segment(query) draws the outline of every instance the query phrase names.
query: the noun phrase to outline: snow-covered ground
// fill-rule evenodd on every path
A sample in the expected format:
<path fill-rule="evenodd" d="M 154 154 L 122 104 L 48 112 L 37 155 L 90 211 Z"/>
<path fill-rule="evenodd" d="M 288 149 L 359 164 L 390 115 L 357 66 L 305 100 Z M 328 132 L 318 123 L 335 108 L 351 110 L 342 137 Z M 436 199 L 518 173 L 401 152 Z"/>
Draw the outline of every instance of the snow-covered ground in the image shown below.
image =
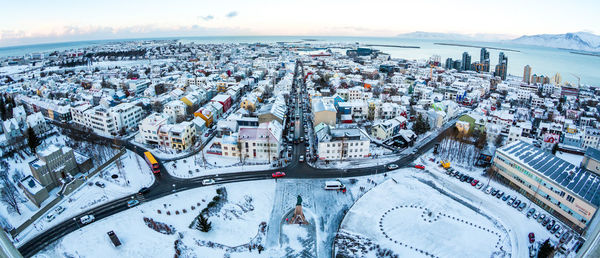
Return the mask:
<path fill-rule="evenodd" d="M 329 163 L 325 163 L 324 161 L 318 161 L 310 165 L 317 168 L 332 168 L 339 169 L 356 168 L 378 166 L 383 166 L 395 161 L 401 157 L 397 155 L 386 155 L 384 156 L 375 156 L 367 158 L 359 159 L 355 159 L 343 161 L 329 161 Z"/>
<path fill-rule="evenodd" d="M 265 161 L 255 161 L 247 160 L 241 163 L 238 157 L 225 157 L 220 155 L 207 153 L 208 147 L 192 156 L 174 161 L 165 162 L 164 165 L 172 176 L 183 178 L 189 178 L 217 174 L 222 174 L 238 172 L 248 172 L 272 169 L 273 167 Z M 214 140 L 206 146 L 210 146 Z"/>
<path fill-rule="evenodd" d="M 346 246 L 345 253 L 355 249 L 357 256 L 375 257 L 379 245 L 381 251 L 390 250 L 401 257 L 412 257 L 423 256 L 427 253 L 434 256 L 449 257 L 461 256 L 466 253 L 476 256 L 485 256 L 498 255 L 504 251 L 515 257 L 528 257 L 528 232 L 535 232 L 537 243 L 549 238 L 553 241 L 558 241 L 547 230 L 534 220 L 526 217 L 524 213 L 530 208 L 531 204 L 521 213 L 501 200 L 486 194 L 472 186 L 443 174 L 443 170 L 428 160 L 430 154 L 426 154 L 422 160 L 415 162 L 426 164 L 426 170 L 402 169 L 388 173 L 389 180 L 369 191 L 357 201 L 343 221 L 336 247 L 339 253 L 341 246 Z M 492 181 L 493 186 L 523 201 L 528 199 Z M 481 180 L 482 169 L 471 170 L 454 167 Z M 367 250 L 360 251 L 358 246 L 352 247 L 350 242 L 359 243 Z M 534 205 L 537 211 L 542 210 Z M 371 184 L 377 184 L 375 179 Z M 448 235 L 453 235 L 449 241 Z"/>
<path fill-rule="evenodd" d="M 576 166 L 580 166 L 581 164 L 582 159 L 583 161 L 584 156 L 582 155 L 573 154 L 559 151 L 557 153 L 556 151 L 556 156 Z"/>
<path fill-rule="evenodd" d="M 227 253 L 234 257 L 249 257 L 258 256 L 258 252 L 255 248 L 250 252 L 247 246 L 240 246 L 252 241 L 257 241 L 256 236 L 262 236 L 259 229 L 261 222 L 267 222 L 272 205 L 275 187 L 275 181 L 269 180 L 226 184 L 227 201 L 222 207 L 219 212 L 208 218 L 212 225 L 212 230 L 207 233 L 189 227 L 192 221 L 216 194 L 216 189 L 223 186 L 217 185 L 199 188 L 182 192 L 142 204 L 128 210 L 93 223 L 64 237 L 40 252 L 34 257 L 171 257 L 175 254 L 174 241 L 180 240 L 179 248 L 183 257 L 223 257 Z M 170 235 L 157 232 L 147 226 L 144 222 L 143 217 L 151 218 L 156 222 L 165 223 L 174 229 L 175 233 Z M 121 241 L 122 245 L 115 248 L 106 234 L 110 229 L 114 231 Z M 270 256 L 263 252 L 263 256 Z M 234 250 L 229 248 L 239 247 Z M 209 247 L 211 242 L 213 247 Z"/>
<path fill-rule="evenodd" d="M 80 213 L 100 205 L 125 196 L 138 192 L 140 188 L 149 186 L 153 183 L 155 178 L 146 164 L 143 159 L 131 151 L 128 151 L 121 157 L 122 167 L 119 171 L 115 162 L 108 166 L 88 180 L 88 184 L 84 184 L 72 193 L 64 197 L 55 207 L 61 206 L 66 209 L 60 215 L 55 212 L 55 208 L 51 209 L 30 226 L 17 236 L 19 240 L 18 245 L 23 243 L 49 228 L 62 222 Z M 49 222 L 45 217 L 50 214 L 54 214 L 55 218 Z M 104 188 L 95 185 L 96 181 L 105 184 Z M 113 174 L 121 175 L 118 178 L 112 179 Z"/>

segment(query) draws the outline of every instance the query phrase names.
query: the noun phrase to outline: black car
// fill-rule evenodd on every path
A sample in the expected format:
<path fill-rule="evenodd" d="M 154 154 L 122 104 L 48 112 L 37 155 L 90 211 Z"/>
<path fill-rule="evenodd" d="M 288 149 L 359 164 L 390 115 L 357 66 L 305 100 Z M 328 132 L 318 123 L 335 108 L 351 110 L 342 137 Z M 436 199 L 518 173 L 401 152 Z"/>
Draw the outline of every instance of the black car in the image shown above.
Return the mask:
<path fill-rule="evenodd" d="M 149 192 L 149 188 L 147 187 L 143 187 L 137 192 L 140 194 L 144 194 L 148 192 Z"/>
<path fill-rule="evenodd" d="M 494 196 L 500 191 L 496 189 L 492 189 L 491 194 L 493 196 Z"/>
<path fill-rule="evenodd" d="M 510 195 L 506 194 L 508 195 L 506 195 L 502 197 L 502 201 L 507 201 L 510 197 Z"/>
<path fill-rule="evenodd" d="M 500 191 L 501 192 L 497 193 L 496 197 L 499 199 L 504 195 L 504 192 Z"/>
<path fill-rule="evenodd" d="M 466 182 L 470 184 L 470 182 L 471 184 L 474 179 L 473 177 L 472 177 L 468 177 L 466 181 Z"/>
<path fill-rule="evenodd" d="M 464 175 L 463 175 L 460 180 L 461 182 L 465 182 L 468 178 L 468 176 Z"/>
<path fill-rule="evenodd" d="M 549 230 L 553 228 L 555 224 L 555 222 L 553 219 L 546 225 L 546 229 Z"/>

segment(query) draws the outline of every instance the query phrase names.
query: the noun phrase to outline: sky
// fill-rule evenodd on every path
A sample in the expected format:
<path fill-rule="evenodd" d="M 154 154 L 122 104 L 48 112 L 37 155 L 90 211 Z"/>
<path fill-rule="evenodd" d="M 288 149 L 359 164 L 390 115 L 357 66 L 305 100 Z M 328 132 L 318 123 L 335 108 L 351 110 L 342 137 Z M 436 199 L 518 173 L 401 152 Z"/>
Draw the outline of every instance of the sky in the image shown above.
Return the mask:
<path fill-rule="evenodd" d="M 600 20 L 596 16 L 600 6 L 600 1 L 594 0 L 457 0 L 453 1 L 447 0 L 371 0 L 367 1 L 347 0 L 227 0 L 216 1 L 196 0 L 191 1 L 177 0 L 52 0 L 0 0 L 0 46 L 6 46 L 88 40 L 160 37 L 280 35 L 335 36 L 369 36 L 392 37 L 399 34 L 419 31 L 470 34 L 499 34 L 501 38 L 515 38 L 522 35 L 549 34 L 583 31 L 600 34 Z"/>

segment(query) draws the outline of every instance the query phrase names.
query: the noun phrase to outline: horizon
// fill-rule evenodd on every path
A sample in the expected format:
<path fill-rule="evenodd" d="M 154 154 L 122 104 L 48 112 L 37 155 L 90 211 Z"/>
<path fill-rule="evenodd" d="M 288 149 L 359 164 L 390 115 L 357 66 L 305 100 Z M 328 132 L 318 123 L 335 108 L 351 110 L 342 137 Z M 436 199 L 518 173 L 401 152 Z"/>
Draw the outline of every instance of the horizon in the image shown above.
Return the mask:
<path fill-rule="evenodd" d="M 523 3 L 513 0 L 499 7 L 492 2 L 468 0 L 450 3 L 438 0 L 426 3 L 408 3 L 384 0 L 366 4 L 360 1 L 331 1 L 323 3 L 316 1 L 308 1 L 301 4 L 269 0 L 263 0 L 260 4 L 234 0 L 230 4 L 207 7 L 206 3 L 175 0 L 167 6 L 160 1 L 128 1 L 124 3 L 110 0 L 101 4 L 63 0 L 50 3 L 34 0 L 26 3 L 16 2 L 5 3 L 6 16 L 0 17 L 0 47 L 5 47 L 83 41 L 121 39 L 187 37 L 234 36 L 336 36 L 359 37 L 394 37 L 400 34 L 418 32 L 497 36 L 504 39 L 512 39 L 523 35 L 556 34 L 571 32 L 586 32 L 597 34 L 600 24 L 593 11 L 600 8 L 600 3 L 584 0 L 573 3 L 556 2 L 551 5 L 541 5 L 542 1 L 530 1 Z M 469 14 L 487 11 L 486 22 L 474 23 L 471 15 L 451 15 L 452 19 L 443 19 L 449 14 L 461 13 Z M 365 12 L 355 5 L 368 5 L 377 8 L 378 12 Z M 570 19 L 571 15 L 547 15 L 552 13 L 571 13 L 580 19 Z M 424 12 L 439 19 L 422 19 Z M 28 10 L 28 19 L 23 18 L 23 9 Z M 591 21 L 584 25 L 578 22 L 581 19 Z M 503 14 L 513 13 L 509 19 Z M 528 12 L 531 10 L 540 10 L 540 12 Z M 395 19 L 400 14 L 403 19 Z M 169 8 L 183 6 L 187 8 Z"/>

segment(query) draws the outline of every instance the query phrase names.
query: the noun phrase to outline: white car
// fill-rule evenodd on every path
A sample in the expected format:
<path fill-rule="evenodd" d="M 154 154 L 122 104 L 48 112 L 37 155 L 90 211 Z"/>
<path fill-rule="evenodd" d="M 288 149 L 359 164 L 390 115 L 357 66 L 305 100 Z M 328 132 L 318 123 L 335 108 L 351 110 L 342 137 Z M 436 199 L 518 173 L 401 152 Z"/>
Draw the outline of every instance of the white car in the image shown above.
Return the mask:
<path fill-rule="evenodd" d="M 80 222 L 83 224 L 87 224 L 92 223 L 95 219 L 96 218 L 92 215 L 86 215 L 80 218 Z"/>
<path fill-rule="evenodd" d="M 299 162 L 304 162 L 304 155 L 301 155 L 299 158 Z"/>
<path fill-rule="evenodd" d="M 211 185 L 215 183 L 214 179 L 204 179 L 202 182 L 203 185 Z"/>
<path fill-rule="evenodd" d="M 393 170 L 398 168 L 398 165 L 396 164 L 389 164 L 388 166 L 387 164 L 387 169 L 389 170 Z"/>
<path fill-rule="evenodd" d="M 57 215 L 60 214 L 65 211 L 65 208 L 61 206 L 58 206 L 54 209 L 56 210 L 54 210 Z"/>

